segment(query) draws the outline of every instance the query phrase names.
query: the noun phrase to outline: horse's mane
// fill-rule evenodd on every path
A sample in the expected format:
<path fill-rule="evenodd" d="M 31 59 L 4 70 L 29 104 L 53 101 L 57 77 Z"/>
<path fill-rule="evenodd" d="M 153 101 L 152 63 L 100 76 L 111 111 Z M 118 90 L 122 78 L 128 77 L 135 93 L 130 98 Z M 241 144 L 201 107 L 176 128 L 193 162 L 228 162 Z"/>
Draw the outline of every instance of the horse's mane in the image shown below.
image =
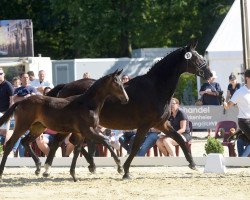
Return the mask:
<path fill-rule="evenodd" d="M 158 76 L 166 74 L 166 71 L 170 71 L 172 69 L 169 67 L 162 67 L 162 65 L 166 65 L 169 66 L 173 65 L 174 62 L 175 66 L 178 62 L 181 51 L 182 53 L 183 47 L 180 48 L 168 54 L 160 60 L 153 65 L 149 70 L 147 73 L 149 75 L 157 73 Z"/>

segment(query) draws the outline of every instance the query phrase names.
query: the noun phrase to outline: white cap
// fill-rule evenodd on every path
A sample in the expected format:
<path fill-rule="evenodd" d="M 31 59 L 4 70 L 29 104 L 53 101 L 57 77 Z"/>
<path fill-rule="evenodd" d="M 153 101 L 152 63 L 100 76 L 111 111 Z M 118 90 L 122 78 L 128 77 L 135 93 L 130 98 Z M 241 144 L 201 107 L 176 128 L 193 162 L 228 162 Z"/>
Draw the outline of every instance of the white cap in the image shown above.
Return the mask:
<path fill-rule="evenodd" d="M 212 78 L 217 78 L 216 71 L 211 71 L 213 75 Z"/>

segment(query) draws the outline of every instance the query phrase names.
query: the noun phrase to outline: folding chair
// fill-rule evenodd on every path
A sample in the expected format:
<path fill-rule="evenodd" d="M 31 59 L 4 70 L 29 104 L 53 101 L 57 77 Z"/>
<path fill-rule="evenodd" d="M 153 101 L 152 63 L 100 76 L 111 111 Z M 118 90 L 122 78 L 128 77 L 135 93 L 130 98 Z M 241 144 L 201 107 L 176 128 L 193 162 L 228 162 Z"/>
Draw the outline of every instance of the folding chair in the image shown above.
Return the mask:
<path fill-rule="evenodd" d="M 222 121 L 218 122 L 215 128 L 215 138 L 223 138 L 222 146 L 227 146 L 229 151 L 229 155 L 230 157 L 234 157 L 236 156 L 235 147 L 235 143 L 233 143 L 227 140 L 230 135 L 230 129 L 233 128 L 236 130 L 237 130 L 237 123 L 233 121 Z M 220 130 L 223 129 L 223 133 L 224 133 L 222 136 L 218 134 L 222 131 Z"/>

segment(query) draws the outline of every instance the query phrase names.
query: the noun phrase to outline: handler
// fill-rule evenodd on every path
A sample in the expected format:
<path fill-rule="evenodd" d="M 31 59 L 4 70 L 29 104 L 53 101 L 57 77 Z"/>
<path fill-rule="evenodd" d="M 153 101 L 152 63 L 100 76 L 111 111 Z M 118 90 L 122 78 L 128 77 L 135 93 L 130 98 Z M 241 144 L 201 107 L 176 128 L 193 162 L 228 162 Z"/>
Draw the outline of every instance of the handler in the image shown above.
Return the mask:
<path fill-rule="evenodd" d="M 248 139 L 250 142 L 250 69 L 247 69 L 244 74 L 245 78 L 246 84 L 236 91 L 231 98 L 227 104 L 225 101 L 223 105 L 225 109 L 227 109 L 237 104 L 239 110 L 238 119 L 238 124 L 240 129 L 241 129 Z"/>

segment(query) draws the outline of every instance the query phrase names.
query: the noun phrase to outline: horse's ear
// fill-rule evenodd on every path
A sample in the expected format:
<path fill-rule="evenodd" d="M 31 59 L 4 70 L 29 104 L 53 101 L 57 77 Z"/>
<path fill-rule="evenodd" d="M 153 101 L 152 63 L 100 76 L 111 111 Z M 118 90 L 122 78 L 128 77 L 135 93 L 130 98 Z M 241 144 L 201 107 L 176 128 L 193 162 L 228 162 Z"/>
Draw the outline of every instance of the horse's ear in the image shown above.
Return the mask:
<path fill-rule="evenodd" d="M 117 72 L 118 77 L 121 73 L 122 73 L 123 69 L 121 69 L 121 70 Z"/>
<path fill-rule="evenodd" d="M 188 46 L 187 47 L 187 51 L 194 50 L 195 50 L 198 43 L 198 40 L 192 40 Z"/>

